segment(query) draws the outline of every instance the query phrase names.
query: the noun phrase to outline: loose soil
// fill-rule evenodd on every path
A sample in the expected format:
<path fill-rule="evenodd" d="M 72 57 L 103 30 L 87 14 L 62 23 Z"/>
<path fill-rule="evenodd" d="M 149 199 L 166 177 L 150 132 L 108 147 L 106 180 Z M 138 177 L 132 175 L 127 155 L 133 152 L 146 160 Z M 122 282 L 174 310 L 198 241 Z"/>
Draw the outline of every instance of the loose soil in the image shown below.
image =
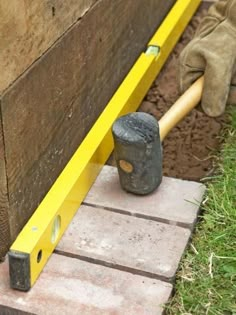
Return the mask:
<path fill-rule="evenodd" d="M 193 110 L 188 116 L 171 131 L 163 143 L 163 175 L 183 179 L 198 181 L 205 177 L 210 176 L 214 170 L 215 153 L 219 150 L 221 142 L 219 136 L 226 119 L 226 115 L 216 118 L 211 118 L 207 116 L 198 108 Z M 177 69 L 179 55 L 188 42 L 192 39 L 196 29 L 199 23 L 207 11 L 205 8 L 201 7 L 193 18 L 168 60 L 163 69 L 153 84 L 141 105 L 139 111 L 150 113 L 159 120 L 180 95 L 178 90 Z M 108 163 L 114 165 L 114 158 L 112 157 Z"/>

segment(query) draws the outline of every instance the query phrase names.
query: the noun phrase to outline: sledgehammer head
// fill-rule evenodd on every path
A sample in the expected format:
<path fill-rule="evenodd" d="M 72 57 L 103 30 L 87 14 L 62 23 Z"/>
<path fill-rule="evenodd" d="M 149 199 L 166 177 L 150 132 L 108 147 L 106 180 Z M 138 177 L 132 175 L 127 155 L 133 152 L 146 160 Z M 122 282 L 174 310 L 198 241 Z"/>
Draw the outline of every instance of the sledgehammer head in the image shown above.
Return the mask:
<path fill-rule="evenodd" d="M 162 149 L 160 140 L 158 123 L 154 117 L 149 114 L 140 112 L 136 112 L 121 117 L 114 122 L 112 129 L 115 147 L 114 150 L 119 176 L 121 187 L 127 191 L 135 194 L 144 195 L 152 192 L 160 185 L 162 178 Z"/>

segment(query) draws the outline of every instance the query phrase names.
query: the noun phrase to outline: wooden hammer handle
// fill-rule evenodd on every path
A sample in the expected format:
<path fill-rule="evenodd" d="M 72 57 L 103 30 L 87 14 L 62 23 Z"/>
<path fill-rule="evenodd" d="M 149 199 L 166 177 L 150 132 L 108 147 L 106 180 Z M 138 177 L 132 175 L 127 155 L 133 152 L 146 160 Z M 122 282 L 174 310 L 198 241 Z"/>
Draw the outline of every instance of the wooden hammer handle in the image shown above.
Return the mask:
<path fill-rule="evenodd" d="M 164 139 L 169 132 L 170 131 L 199 103 L 201 99 L 204 81 L 204 77 L 202 76 L 192 84 L 189 89 L 185 91 L 183 95 L 178 99 L 159 121 L 160 135 L 161 142 Z"/>

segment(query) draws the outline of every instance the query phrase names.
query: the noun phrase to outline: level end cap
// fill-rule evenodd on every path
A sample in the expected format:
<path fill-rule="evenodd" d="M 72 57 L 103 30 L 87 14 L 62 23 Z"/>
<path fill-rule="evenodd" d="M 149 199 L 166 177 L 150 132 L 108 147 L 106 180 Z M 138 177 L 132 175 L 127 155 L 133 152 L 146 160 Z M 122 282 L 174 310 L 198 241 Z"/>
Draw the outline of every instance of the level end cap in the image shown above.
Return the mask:
<path fill-rule="evenodd" d="M 11 288 L 22 291 L 27 291 L 29 290 L 31 286 L 30 271 L 30 256 L 28 253 L 24 253 L 12 250 L 11 249 L 8 253 L 9 261 L 9 268 L 10 284 Z"/>

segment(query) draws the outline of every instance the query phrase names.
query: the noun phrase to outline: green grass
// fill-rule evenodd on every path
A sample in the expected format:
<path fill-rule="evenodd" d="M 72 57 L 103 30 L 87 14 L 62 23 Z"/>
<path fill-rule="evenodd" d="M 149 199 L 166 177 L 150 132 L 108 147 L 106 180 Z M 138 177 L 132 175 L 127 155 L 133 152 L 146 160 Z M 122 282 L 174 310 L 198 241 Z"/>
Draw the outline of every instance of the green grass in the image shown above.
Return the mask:
<path fill-rule="evenodd" d="M 236 108 L 232 112 L 232 121 L 224 136 L 225 140 L 218 162 L 218 170 L 215 176 L 208 181 L 206 198 L 204 204 L 202 218 L 198 224 L 192 242 L 183 259 L 176 281 L 176 293 L 172 300 L 167 307 L 166 314 L 171 315 L 236 315 Z"/>

